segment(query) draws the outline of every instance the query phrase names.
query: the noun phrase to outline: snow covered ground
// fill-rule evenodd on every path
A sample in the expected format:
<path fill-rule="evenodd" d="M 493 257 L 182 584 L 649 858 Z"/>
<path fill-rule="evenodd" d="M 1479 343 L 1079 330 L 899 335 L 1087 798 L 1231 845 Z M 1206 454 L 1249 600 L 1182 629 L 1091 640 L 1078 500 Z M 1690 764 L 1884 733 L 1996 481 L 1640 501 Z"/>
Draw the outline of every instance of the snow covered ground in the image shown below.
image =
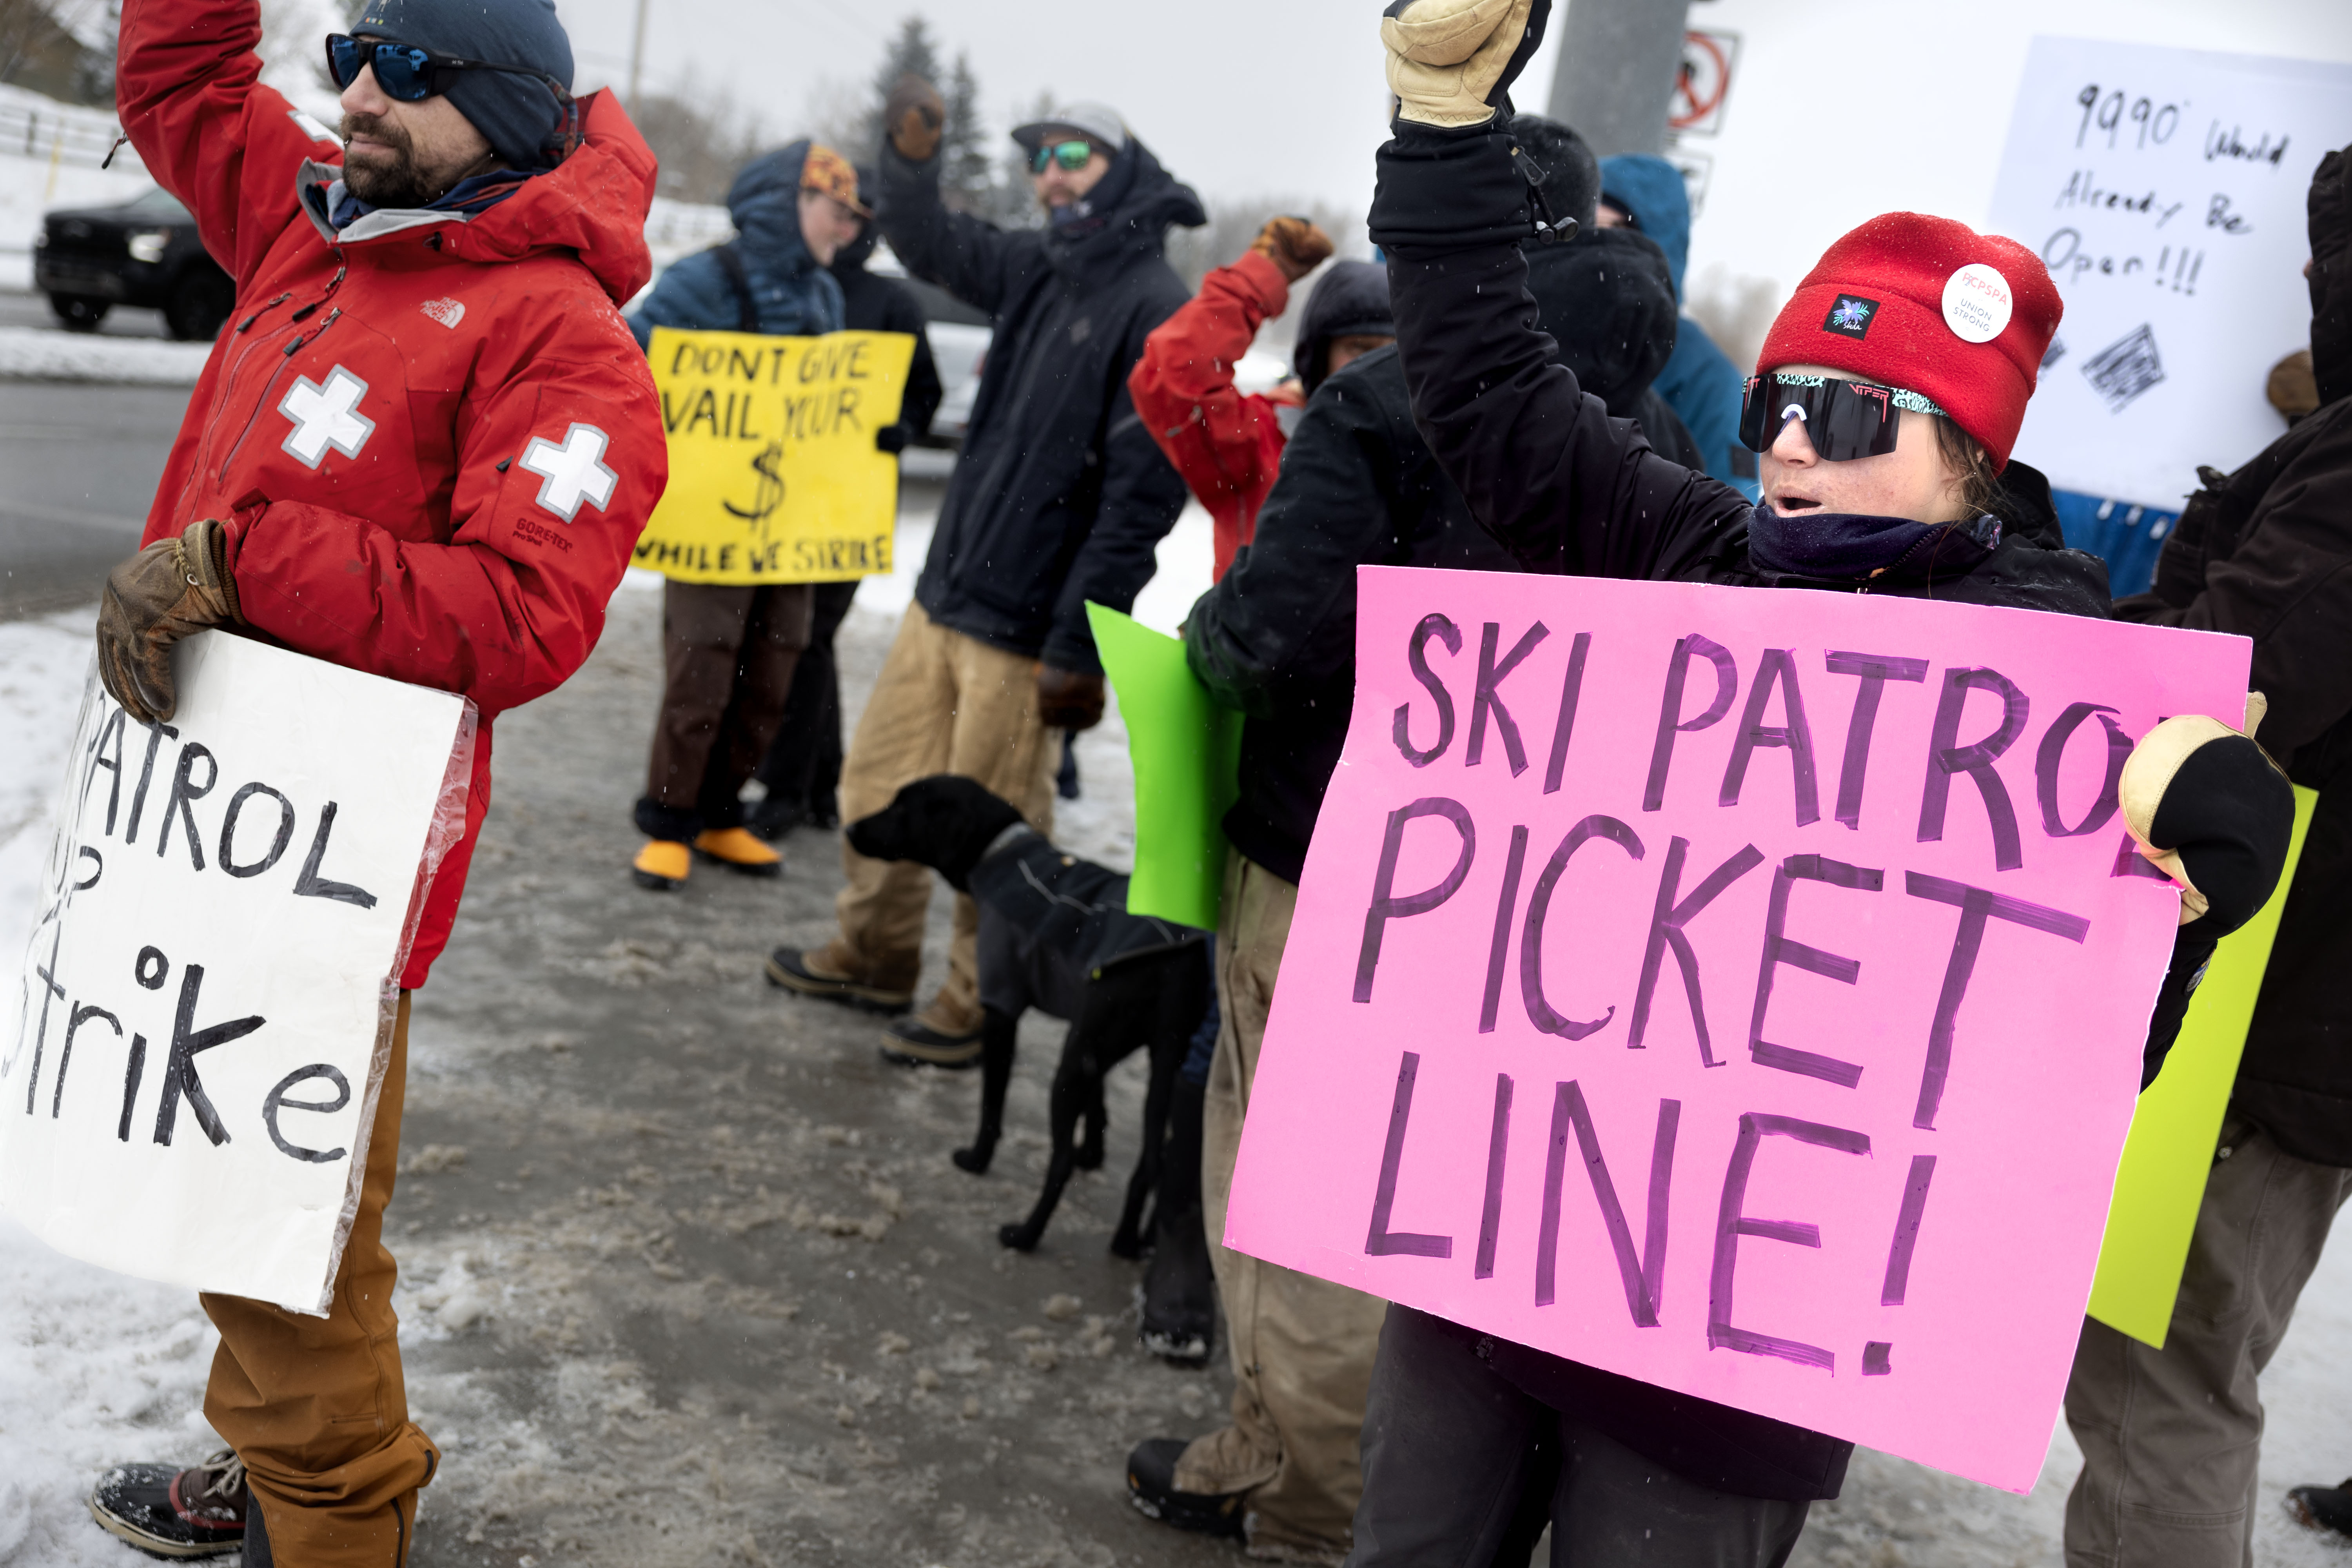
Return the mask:
<path fill-rule="evenodd" d="M 0 1217 L 0 1563 L 10 1568 L 126 1568 L 138 1560 L 89 1525 L 80 1502 L 92 1476 L 111 1461 L 197 1455 L 215 1441 L 199 1410 L 215 1335 L 186 1291 L 122 1278 L 62 1258 Z M 2031 1497 L 2013 1498 L 1876 1454 L 1858 1454 L 1843 1500 L 1818 1508 L 1795 1562 L 1812 1568 L 1969 1568 L 2056 1563 L 2063 1498 L 2080 1458 L 2061 1425 L 2041 1484 Z M 0 626 L 0 994 L 13 1001 L 48 813 L 90 650 L 87 610 Z M 2288 1522 L 2279 1500 L 2287 1485 L 2337 1479 L 2352 1464 L 2352 1247 L 2338 1245 L 2309 1285 L 2296 1325 L 2263 1383 L 2270 1419 L 2255 1561 L 2265 1568 L 2332 1568 L 2347 1559 Z M 522 1298 L 487 1285 L 471 1295 L 469 1267 L 488 1268 L 523 1241 L 487 1239 L 451 1256 L 426 1286 L 440 1243 L 413 1237 L 404 1248 L 415 1272 L 404 1285 L 403 1337 L 419 1354 L 464 1331 L 476 1295 L 509 1315 L 528 1310 Z M 1063 805 L 1057 837 L 1082 852 L 1121 865 L 1132 852 L 1131 780 L 1117 715 L 1079 742 L 1087 797 Z M 437 1427 L 455 1457 L 442 1510 L 468 1508 L 467 1465 L 495 1491 L 507 1471 L 488 1468 L 489 1449 L 520 1465 L 556 1439 L 528 1424 L 478 1429 L 466 1381 L 417 1370 L 411 1397 L 446 1406 Z M 918 491 L 900 524 L 898 572 L 868 582 L 843 637 L 851 671 L 870 670 L 910 592 L 931 531 Z M 1172 631 L 1207 579 L 1208 520 L 1194 509 L 1162 548 L 1160 574 L 1137 607 L 1139 620 Z M 622 591 L 640 605 L 659 581 L 634 574 Z M 531 765 L 525 755 L 500 752 L 501 777 Z M 1210 1409 L 1187 1390 L 1185 1410 L 1206 1420 Z M 450 1430 L 462 1408 L 468 1440 Z M 1020 1419 L 1053 1419 L 1043 1405 Z M 854 714 L 865 693 L 844 693 Z"/>

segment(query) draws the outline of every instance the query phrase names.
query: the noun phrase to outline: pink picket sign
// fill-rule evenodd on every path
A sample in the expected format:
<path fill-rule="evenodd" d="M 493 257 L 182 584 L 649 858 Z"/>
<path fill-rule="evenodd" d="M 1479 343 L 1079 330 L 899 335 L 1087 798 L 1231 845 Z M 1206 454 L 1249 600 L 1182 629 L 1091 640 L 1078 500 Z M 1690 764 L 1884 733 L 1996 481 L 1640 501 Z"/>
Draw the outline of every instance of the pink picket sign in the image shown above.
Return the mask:
<path fill-rule="evenodd" d="M 2032 1488 L 2058 1416 L 2179 910 L 2178 891 L 2130 852 L 2113 790 L 2130 741 L 2175 713 L 2240 717 L 2251 656 L 2247 640 L 2024 611 L 1858 595 L 1526 575 L 1363 568 L 1353 722 L 1314 836 L 1247 1112 L 1224 1238 L 1235 1249 L 1593 1365 L 1842 1436 L 2019 1493 Z"/>

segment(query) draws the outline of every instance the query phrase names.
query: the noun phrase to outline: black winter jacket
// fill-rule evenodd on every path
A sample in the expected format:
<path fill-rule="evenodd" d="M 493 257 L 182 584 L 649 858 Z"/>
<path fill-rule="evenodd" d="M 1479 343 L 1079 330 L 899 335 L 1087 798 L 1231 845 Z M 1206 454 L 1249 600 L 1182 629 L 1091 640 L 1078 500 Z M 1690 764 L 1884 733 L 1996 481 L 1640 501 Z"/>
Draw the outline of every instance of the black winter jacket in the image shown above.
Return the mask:
<path fill-rule="evenodd" d="M 1706 465 L 1685 426 L 1652 384 L 1671 358 L 1678 334 L 1678 306 L 1667 258 L 1653 238 L 1632 228 L 1588 228 L 1566 243 L 1527 244 L 1528 289 L 1538 306 L 1538 324 L 1555 342 L 1557 362 L 1570 369 L 1582 389 L 1601 398 L 1612 417 L 1634 419 L 1657 454 L 1681 466 L 1703 469 Z"/>
<path fill-rule="evenodd" d="M 845 325 L 848 330 L 905 332 L 914 335 L 915 345 L 898 423 L 908 443 L 928 435 L 944 392 L 928 340 L 922 309 L 911 290 L 897 279 L 872 273 L 866 266 L 879 235 L 870 223 L 857 240 L 837 253 L 829 268 L 845 296 Z"/>
<path fill-rule="evenodd" d="M 1398 351 L 1390 346 L 1362 356 L 1317 387 L 1285 449 L 1280 472 L 1260 512 L 1254 542 L 1238 552 L 1226 574 L 1190 612 L 1185 629 L 1188 663 L 1216 701 L 1244 714 L 1238 798 L 1223 818 L 1228 838 L 1244 856 L 1297 884 L 1320 805 L 1344 742 L 1352 708 L 1358 564 L 1514 570 L 1512 561 L 1479 527 L 1413 427 Z"/>
<path fill-rule="evenodd" d="M 2284 909 L 2233 1090 L 2234 1108 L 2263 1126 L 2287 1152 L 2321 1164 L 2352 1168 L 2352 906 L 2345 889 L 2352 872 L 2352 148 L 2324 158 L 2309 195 L 2313 360 L 2323 404 L 2252 461 L 2225 478 L 2205 469 L 2206 486 L 2191 498 L 2161 552 L 2153 592 L 2116 602 L 2118 618 L 2245 635 L 2254 639 L 2252 683 L 2271 703 L 2258 737 L 2297 782 L 2321 796 Z"/>
<path fill-rule="evenodd" d="M 2104 616 L 2109 605 L 2104 563 L 2063 546 L 2043 479 L 2022 464 L 2009 464 L 2000 539 L 1990 549 L 1956 528 L 1865 583 L 1769 574 L 1748 558 L 1747 499 L 1721 482 L 1659 458 L 1640 431 L 1581 388 L 1537 325 L 1518 239 L 1528 233 L 1527 203 L 1507 123 L 1451 133 L 1404 125 L 1381 151 L 1370 237 L 1387 250 L 1401 350 L 1417 425 L 1476 517 L 1529 570 L 1582 575 L 1861 591 Z M 1828 1436 L 1611 1373 L 1524 1346 L 1497 1347 L 1493 1364 L 1536 1397 L 1593 1420 L 1626 1446 L 1703 1485 L 1740 1495 L 1793 1500 L 1837 1496 L 1853 1445 Z M 2200 934 L 2179 942 L 2155 1030 L 2168 1045 L 2212 940 Z"/>
<path fill-rule="evenodd" d="M 961 455 L 949 486 L 915 596 L 933 620 L 975 638 L 1076 672 L 1100 670 L 1084 606 L 1089 599 L 1125 612 L 1154 571 L 1154 549 L 1186 501 L 1185 486 L 1135 415 L 1125 383 L 1149 333 L 1189 297 L 1162 256 L 1166 227 L 1206 222 L 1198 197 L 1163 171 L 1148 149 L 1131 138 L 1088 198 L 1095 211 L 1054 229 L 1008 231 L 941 205 L 937 159 L 917 166 L 882 146 L 879 226 L 907 268 L 993 317 L 994 331 Z"/>

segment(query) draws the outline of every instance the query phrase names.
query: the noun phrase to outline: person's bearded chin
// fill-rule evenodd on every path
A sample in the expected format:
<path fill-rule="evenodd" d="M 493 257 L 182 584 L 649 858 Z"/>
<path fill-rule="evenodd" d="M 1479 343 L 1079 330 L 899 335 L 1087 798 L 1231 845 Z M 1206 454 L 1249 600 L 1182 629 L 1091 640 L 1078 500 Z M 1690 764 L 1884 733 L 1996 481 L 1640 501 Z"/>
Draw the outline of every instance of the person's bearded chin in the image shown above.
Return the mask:
<path fill-rule="evenodd" d="M 436 195 L 416 165 L 411 139 L 404 131 L 378 115 L 345 113 L 341 122 L 340 136 L 345 144 L 344 182 L 352 195 L 373 207 L 416 207 L 427 205 Z M 364 135 L 389 149 L 389 153 L 376 153 L 365 161 L 353 157 L 349 145 L 354 135 Z"/>

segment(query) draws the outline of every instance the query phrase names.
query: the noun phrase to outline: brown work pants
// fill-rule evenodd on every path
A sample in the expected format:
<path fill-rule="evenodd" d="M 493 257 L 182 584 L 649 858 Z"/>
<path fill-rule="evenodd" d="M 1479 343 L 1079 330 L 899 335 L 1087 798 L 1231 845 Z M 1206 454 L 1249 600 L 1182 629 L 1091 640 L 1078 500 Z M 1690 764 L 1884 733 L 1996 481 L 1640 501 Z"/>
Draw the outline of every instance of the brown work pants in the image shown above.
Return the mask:
<path fill-rule="evenodd" d="M 943 772 L 969 777 L 1011 803 L 1039 833 L 1051 833 L 1054 771 L 1059 752 L 1039 718 L 1034 658 L 1005 650 L 933 623 L 919 604 L 909 604 L 856 730 L 844 763 L 839 791 L 841 816 L 846 824 L 882 809 L 909 782 Z M 827 958 L 874 986 L 910 991 L 919 977 L 923 930 L 931 892 L 932 872 L 918 863 L 870 860 L 851 849 L 844 837 L 845 885 L 835 902 L 841 932 Z M 932 1026 L 957 1033 L 978 1027 L 981 1014 L 977 982 L 976 906 L 967 895 L 957 895 L 948 980 L 926 1015 Z"/>
<path fill-rule="evenodd" d="M 408 1415 L 392 1300 L 397 1266 L 382 1239 L 383 1216 L 392 1195 L 398 1162 L 410 995 L 403 992 L 393 1026 L 388 1060 L 367 1149 L 361 1200 L 334 1283 L 330 1312 L 323 1320 L 238 1297 L 205 1293 L 201 1302 L 221 1335 L 205 1404 L 205 1416 L 246 1464 L 253 1504 L 262 1511 L 274 1562 L 282 1568 L 398 1568 L 408 1560 L 419 1490 L 437 1468 L 439 1450 Z"/>
<path fill-rule="evenodd" d="M 1205 1096 L 1202 1178 L 1204 1215 L 1225 1319 L 1234 1380 L 1231 1426 L 1193 1441 L 1178 1463 L 1175 1484 L 1185 1492 L 1248 1495 L 1244 1521 L 1250 1555 L 1288 1561 L 1337 1563 L 1347 1552 L 1362 1486 L 1360 1442 L 1386 1303 L 1373 1297 L 1230 1250 L 1222 1244 L 1241 1132 L 1278 971 L 1296 907 L 1297 887 L 1234 852 L 1229 860 L 1216 954 L 1221 1025 Z"/>
<path fill-rule="evenodd" d="M 2065 1415 L 2085 1459 L 2065 1509 L 2064 1561 L 2068 1568 L 2252 1568 L 2255 1500 L 2263 1417 L 2257 1380 L 2284 1339 L 2302 1289 L 2318 1262 L 2336 1215 L 2352 1191 L 2352 1171 L 2305 1162 L 2283 1151 L 2258 1125 L 2232 1112 L 2224 1121 L 2164 1347 L 2159 1351 L 2086 1317 L 2065 1398 Z"/>
<path fill-rule="evenodd" d="M 809 584 L 755 587 L 671 582 L 665 583 L 664 624 L 666 685 L 651 751 L 646 805 L 639 810 L 639 826 L 655 837 L 687 840 L 702 830 L 740 826 L 743 816 L 739 793 L 763 760 L 780 724 L 798 659 L 811 638 L 814 595 Z"/>

